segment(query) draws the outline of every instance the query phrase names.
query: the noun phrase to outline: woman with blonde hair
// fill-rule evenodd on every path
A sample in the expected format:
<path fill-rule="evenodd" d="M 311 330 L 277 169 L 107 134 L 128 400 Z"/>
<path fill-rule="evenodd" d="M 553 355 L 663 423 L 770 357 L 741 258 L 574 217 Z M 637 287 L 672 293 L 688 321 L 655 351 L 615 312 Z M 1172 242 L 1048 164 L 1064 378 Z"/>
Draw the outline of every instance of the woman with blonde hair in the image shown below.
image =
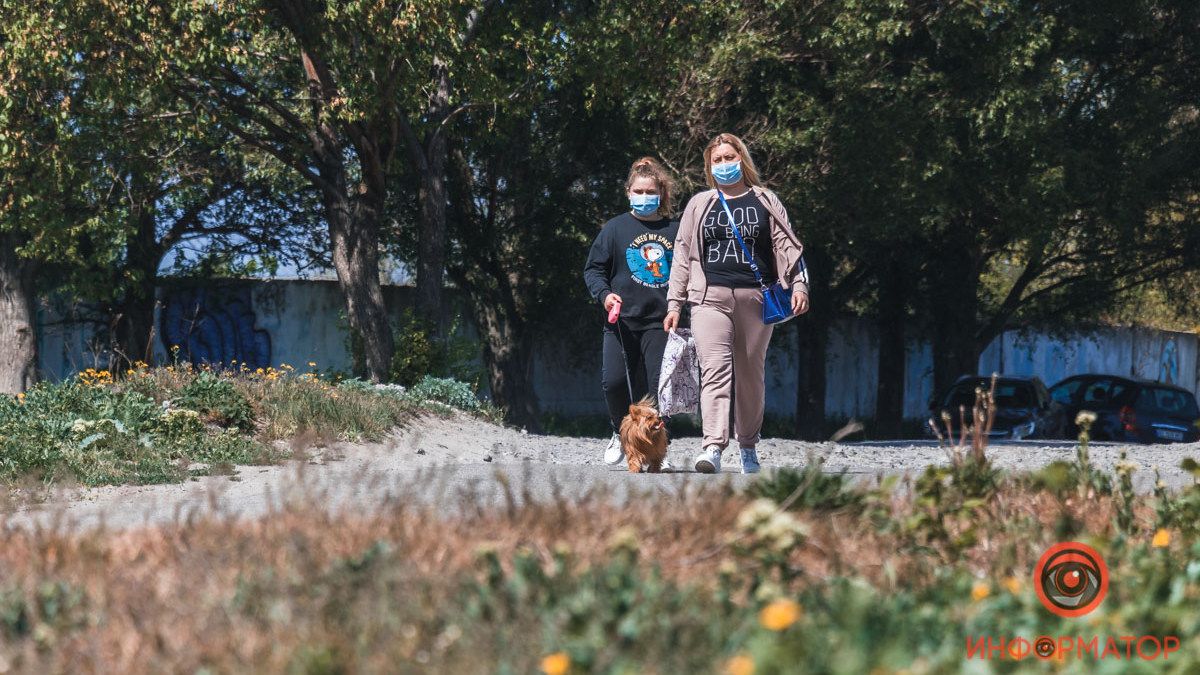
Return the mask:
<path fill-rule="evenodd" d="M 765 355 L 774 328 L 771 322 L 808 311 L 808 279 L 802 258 L 803 246 L 791 228 L 787 214 L 776 194 L 765 188 L 746 145 L 736 135 L 723 133 L 710 140 L 704 151 L 705 179 L 710 188 L 692 197 L 682 214 L 675 246 L 675 258 L 668 289 L 668 311 L 662 325 L 667 332 L 678 326 L 682 308 L 688 305 L 701 373 L 702 452 L 695 458 L 694 470 L 704 473 L 721 472 L 721 454 L 730 441 L 729 421 L 732 396 L 734 435 L 739 446 L 742 473 L 757 473 L 760 466 L 756 450 L 765 408 Z M 764 314 L 764 294 L 770 292 L 772 301 L 778 297 L 774 291 L 791 294 L 781 316 Z"/>
<path fill-rule="evenodd" d="M 584 279 L 591 296 L 614 321 L 604 323 L 602 346 L 602 385 L 613 433 L 604 456 L 606 464 L 619 464 L 625 456 L 619 440 L 619 427 L 631 404 L 648 395 L 653 398 L 658 391 L 659 377 L 667 335 L 661 326 L 667 310 L 667 288 L 671 273 L 678 221 L 672 218 L 672 180 L 662 165 L 653 158 L 643 157 L 633 163 L 625 183 L 630 210 L 611 219 L 604 224 L 593 243 L 584 270 Z"/>

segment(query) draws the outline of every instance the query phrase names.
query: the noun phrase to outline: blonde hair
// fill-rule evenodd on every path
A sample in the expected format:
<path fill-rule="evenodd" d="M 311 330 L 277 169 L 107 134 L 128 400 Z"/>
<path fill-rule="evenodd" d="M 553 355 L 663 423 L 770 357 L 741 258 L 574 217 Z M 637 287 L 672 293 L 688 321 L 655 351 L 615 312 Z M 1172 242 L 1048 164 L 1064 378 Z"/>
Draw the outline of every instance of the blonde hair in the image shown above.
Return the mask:
<path fill-rule="evenodd" d="M 656 159 L 647 156 L 636 160 L 632 165 L 625 186 L 626 194 L 636 179 L 644 177 L 650 178 L 655 181 L 659 196 L 659 207 L 657 212 L 664 217 L 669 217 L 672 212 L 672 203 L 673 181 L 667 171 Z"/>
<path fill-rule="evenodd" d="M 743 178 L 747 186 L 763 186 L 763 182 L 750 154 L 744 142 L 738 136 L 728 133 L 720 133 L 706 145 L 704 152 L 705 172 L 705 180 L 710 189 L 719 187 L 712 175 L 712 163 L 711 158 L 713 150 L 720 145 L 725 144 L 732 145 L 740 156 Z"/>

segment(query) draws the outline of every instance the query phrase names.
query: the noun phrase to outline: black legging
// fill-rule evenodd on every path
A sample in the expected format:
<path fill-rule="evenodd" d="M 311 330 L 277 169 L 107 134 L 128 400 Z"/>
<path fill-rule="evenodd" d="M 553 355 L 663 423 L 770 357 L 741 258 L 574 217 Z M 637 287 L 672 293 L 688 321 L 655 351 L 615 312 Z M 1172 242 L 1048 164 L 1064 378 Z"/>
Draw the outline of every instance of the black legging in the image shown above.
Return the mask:
<path fill-rule="evenodd" d="M 613 432 L 618 432 L 621 421 L 627 414 L 631 402 L 625 374 L 625 367 L 620 342 L 624 343 L 634 400 L 639 400 L 648 394 L 652 399 L 656 399 L 663 356 L 668 334 L 659 327 L 641 331 L 633 331 L 622 325 L 619 339 L 616 326 L 606 326 L 603 335 L 602 358 L 602 383 Z"/>

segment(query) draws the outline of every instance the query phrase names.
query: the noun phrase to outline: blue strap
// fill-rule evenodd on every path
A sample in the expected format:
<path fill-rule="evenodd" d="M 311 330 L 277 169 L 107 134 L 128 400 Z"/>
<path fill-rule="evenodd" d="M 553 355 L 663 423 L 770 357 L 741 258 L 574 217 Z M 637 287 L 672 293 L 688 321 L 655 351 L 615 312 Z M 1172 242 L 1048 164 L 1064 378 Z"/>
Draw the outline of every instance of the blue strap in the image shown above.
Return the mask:
<path fill-rule="evenodd" d="M 733 215 L 722 192 L 718 189 L 718 197 L 728 217 L 730 226 L 736 239 L 749 260 L 749 264 L 755 276 L 756 280 L 764 290 L 766 287 L 758 267 L 755 262 L 753 253 L 748 249 L 741 236 L 739 231 L 739 227 L 735 224 Z"/>

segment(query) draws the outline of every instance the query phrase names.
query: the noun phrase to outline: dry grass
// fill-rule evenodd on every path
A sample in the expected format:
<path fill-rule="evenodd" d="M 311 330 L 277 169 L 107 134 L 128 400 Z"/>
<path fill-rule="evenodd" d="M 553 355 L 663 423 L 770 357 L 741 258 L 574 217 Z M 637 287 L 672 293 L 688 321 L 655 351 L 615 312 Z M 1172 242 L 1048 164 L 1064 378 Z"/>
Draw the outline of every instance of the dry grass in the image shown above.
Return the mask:
<path fill-rule="evenodd" d="M 211 518 L 139 531 L 74 534 L 59 531 L 6 529 L 0 536 L 0 663 L 23 672 L 192 672 L 204 667 L 217 672 L 340 672 L 339 667 L 385 673 L 404 661 L 417 670 L 477 669 L 520 645 L 502 645 L 500 629 L 480 624 L 450 640 L 446 627 L 470 620 L 461 601 L 463 589 L 481 578 L 480 551 L 493 551 L 508 573 L 522 556 L 551 571 L 567 555 L 576 574 L 612 562 L 614 542 L 635 532 L 643 568 L 658 567 L 661 581 L 684 588 L 711 589 L 734 562 L 742 575 L 767 577 L 771 573 L 761 561 L 737 553 L 737 518 L 749 500 L 726 490 L 711 490 L 651 499 L 620 507 L 603 495 L 488 508 L 467 509 L 454 516 L 396 501 L 371 514 L 331 515 L 320 509 L 296 505 L 251 523 Z M 809 532 L 807 541 L 790 552 L 790 565 L 803 572 L 789 583 L 793 593 L 836 577 L 859 578 L 885 592 L 936 584 L 945 559 L 936 548 L 916 547 L 910 534 L 873 523 L 859 511 L 799 515 Z M 1054 528 L 1062 504 L 1048 495 L 1009 486 L 980 515 L 982 536 L 954 563 L 977 575 L 998 578 L 1031 567 L 1042 546 L 1039 539 Z M 1113 508 L 1108 497 L 1065 507 L 1082 529 L 1099 533 L 1112 525 Z M 919 507 L 899 493 L 875 507 L 898 523 Z M 539 657 L 535 643 L 523 662 Z"/>

